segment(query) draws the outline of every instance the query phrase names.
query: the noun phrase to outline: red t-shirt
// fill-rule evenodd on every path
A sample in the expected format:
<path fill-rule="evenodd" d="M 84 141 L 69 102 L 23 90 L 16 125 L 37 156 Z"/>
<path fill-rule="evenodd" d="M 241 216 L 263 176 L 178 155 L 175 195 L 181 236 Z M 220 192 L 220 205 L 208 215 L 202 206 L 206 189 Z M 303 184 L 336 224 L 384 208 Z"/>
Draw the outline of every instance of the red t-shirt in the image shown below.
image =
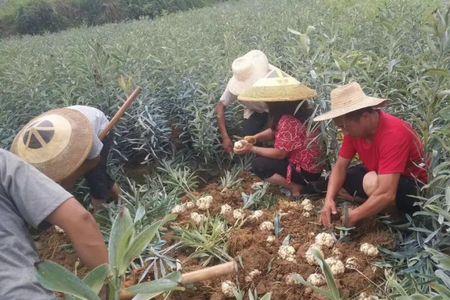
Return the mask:
<path fill-rule="evenodd" d="M 317 130 L 309 132 L 307 127 L 301 121 L 290 115 L 283 115 L 278 122 L 275 137 L 275 141 L 274 148 L 289 152 L 288 157 L 291 164 L 294 165 L 297 172 L 306 171 L 310 173 L 321 173 L 323 168 L 322 159 L 322 150 L 320 146 L 320 140 L 318 137 L 319 131 Z"/>
<path fill-rule="evenodd" d="M 365 166 L 369 171 L 374 171 L 380 174 L 400 174 L 404 176 L 416 179 L 426 184 L 427 180 L 427 175 L 423 144 L 410 124 L 385 112 L 380 111 L 380 121 L 374 141 L 371 143 L 362 138 L 354 138 L 348 135 L 344 136 L 344 142 L 338 155 L 346 159 L 352 159 L 357 152 L 359 157 Z"/>

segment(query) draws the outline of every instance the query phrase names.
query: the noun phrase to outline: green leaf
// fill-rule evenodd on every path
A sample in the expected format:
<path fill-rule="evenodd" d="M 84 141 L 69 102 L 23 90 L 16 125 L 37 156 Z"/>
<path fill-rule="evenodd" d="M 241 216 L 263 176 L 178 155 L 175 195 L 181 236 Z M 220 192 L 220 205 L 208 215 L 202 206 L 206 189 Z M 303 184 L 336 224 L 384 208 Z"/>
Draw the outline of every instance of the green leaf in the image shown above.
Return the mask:
<path fill-rule="evenodd" d="M 82 281 L 72 273 L 60 265 L 50 261 L 44 261 L 36 264 L 37 270 L 37 278 L 41 285 L 50 290 L 74 296 L 81 299 L 86 300 L 101 300 L 96 294 L 87 284 Z"/>
<path fill-rule="evenodd" d="M 128 210 L 127 208 L 122 208 L 116 218 L 112 226 L 109 241 L 109 260 L 111 267 L 112 271 L 117 275 L 123 275 L 129 265 L 128 262 L 125 262 L 125 254 L 134 235 L 134 225 Z"/>
<path fill-rule="evenodd" d="M 325 276 L 329 290 L 331 298 L 329 299 L 334 299 L 336 300 L 341 299 L 339 289 L 338 289 L 332 273 L 330 268 L 323 258 L 319 251 L 317 249 L 313 249 L 312 252 L 314 256 L 314 257 L 318 258 L 318 262 Z"/>
<path fill-rule="evenodd" d="M 106 279 L 110 272 L 109 266 L 108 264 L 104 264 L 97 267 L 91 271 L 84 277 L 83 282 L 87 284 L 96 294 L 98 294 L 103 286 Z"/>
<path fill-rule="evenodd" d="M 139 234 L 136 237 L 130 244 L 124 256 L 124 263 L 130 264 L 133 259 L 141 254 L 142 252 L 153 239 L 161 226 L 164 224 L 162 220 L 154 223 L 147 227 Z"/>
<path fill-rule="evenodd" d="M 160 279 L 135 285 L 126 289 L 129 292 L 135 295 L 140 294 L 152 294 L 171 291 L 173 290 L 180 289 L 178 280 L 173 280 L 169 278 L 164 278 Z M 179 274 L 175 276 L 178 278 L 181 278 L 181 274 L 179 272 L 175 272 Z"/>

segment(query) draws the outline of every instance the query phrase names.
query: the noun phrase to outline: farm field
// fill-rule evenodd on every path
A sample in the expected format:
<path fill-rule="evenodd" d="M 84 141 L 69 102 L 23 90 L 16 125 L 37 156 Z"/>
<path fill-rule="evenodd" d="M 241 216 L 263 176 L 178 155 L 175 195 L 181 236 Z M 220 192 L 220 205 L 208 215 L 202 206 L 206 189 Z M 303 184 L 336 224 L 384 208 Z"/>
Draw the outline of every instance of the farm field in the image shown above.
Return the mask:
<path fill-rule="evenodd" d="M 446 1 L 386 0 L 366 1 L 244 0 L 226 2 L 210 7 L 172 14 L 153 19 L 74 29 L 54 34 L 9 38 L 0 41 L 0 147 L 8 148 L 19 129 L 33 117 L 49 109 L 76 104 L 93 105 L 112 115 L 136 85 L 144 89 L 115 131 L 115 142 L 110 164 L 114 176 L 120 183 L 123 193 L 120 201 L 96 216 L 106 241 L 128 237 L 113 224 L 130 223 L 135 230 L 133 237 L 162 218 L 149 245 L 115 274 L 115 289 L 148 282 L 167 277 L 176 282 L 179 274 L 238 259 L 239 273 L 179 288 L 169 285 L 167 299 L 375 299 L 411 299 L 414 294 L 421 299 L 445 299 L 450 296 L 449 252 L 450 198 L 449 148 L 450 92 L 450 7 Z M 328 108 L 330 91 L 338 85 L 357 80 L 368 94 L 389 99 L 387 111 L 410 122 L 424 141 L 430 162 L 430 183 L 423 188 L 417 201 L 423 210 L 410 218 L 399 221 L 383 216 L 353 230 L 340 227 L 327 231 L 319 224 L 318 215 L 323 203 L 323 195 L 307 195 L 298 202 L 289 201 L 275 186 L 256 184 L 260 180 L 248 173 L 250 158 L 241 158 L 223 153 L 214 108 L 231 74 L 230 65 L 233 59 L 252 49 L 262 49 L 271 63 L 318 91 L 316 116 Z M 64 234 L 47 232 L 36 237 L 38 248 L 44 258 L 53 260 L 81 276 L 87 272 L 79 263 Z M 335 125 L 325 122 L 320 129 L 326 148 L 328 170 L 335 160 L 340 143 Z M 321 232 L 331 234 L 330 246 L 320 246 L 325 263 L 306 253 Z M 234 106 L 226 115 L 232 133 L 237 139 L 242 120 L 242 106 Z M 87 189 L 82 181 L 76 191 L 76 197 L 88 207 Z M 364 242 L 377 246 L 377 255 L 369 256 L 359 250 Z M 322 281 L 314 290 L 304 282 L 314 272 Z M 204 196 L 212 196 L 212 202 L 203 209 L 201 203 Z M 142 299 L 150 299 L 151 293 L 141 291 Z"/>

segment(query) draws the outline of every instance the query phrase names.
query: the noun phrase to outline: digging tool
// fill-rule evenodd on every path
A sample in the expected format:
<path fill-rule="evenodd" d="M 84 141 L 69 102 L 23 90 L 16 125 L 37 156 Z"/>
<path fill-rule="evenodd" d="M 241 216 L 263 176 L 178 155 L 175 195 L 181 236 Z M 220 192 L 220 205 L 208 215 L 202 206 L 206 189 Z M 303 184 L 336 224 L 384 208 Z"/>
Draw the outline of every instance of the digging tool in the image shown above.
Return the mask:
<path fill-rule="evenodd" d="M 183 285 L 209 280 L 222 276 L 232 274 L 238 272 L 238 265 L 236 261 L 231 261 L 229 262 L 210 267 L 182 274 L 181 283 Z M 120 300 L 130 300 L 136 295 L 130 294 L 127 290 L 123 289 L 120 294 Z"/>
<path fill-rule="evenodd" d="M 108 125 L 99 136 L 99 139 L 103 141 L 108 135 L 110 132 L 117 124 L 120 120 L 123 115 L 126 111 L 132 104 L 139 94 L 141 93 L 142 89 L 141 87 L 137 87 L 130 95 L 111 120 Z"/>
<path fill-rule="evenodd" d="M 137 87 L 128 97 L 127 99 L 114 116 L 111 120 L 107 126 L 100 135 L 99 138 L 102 141 L 107 137 L 110 132 L 117 124 L 126 111 L 132 104 L 142 91 L 142 87 Z M 99 161 L 95 160 L 96 161 L 86 161 L 77 169 L 71 174 L 60 182 L 63 187 L 69 190 L 72 189 L 78 179 L 91 170 L 97 165 Z"/>

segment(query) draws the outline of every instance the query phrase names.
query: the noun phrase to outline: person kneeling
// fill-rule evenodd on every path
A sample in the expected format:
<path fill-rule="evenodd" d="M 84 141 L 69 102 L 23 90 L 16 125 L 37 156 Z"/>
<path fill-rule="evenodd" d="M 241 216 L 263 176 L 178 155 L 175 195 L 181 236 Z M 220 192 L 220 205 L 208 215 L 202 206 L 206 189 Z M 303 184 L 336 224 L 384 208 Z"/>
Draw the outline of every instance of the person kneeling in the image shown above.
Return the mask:
<path fill-rule="evenodd" d="M 315 92 L 280 70 L 276 69 L 260 80 L 247 92 L 239 96 L 240 101 L 261 101 L 267 103 L 269 111 L 270 124 L 269 128 L 253 136 L 246 136 L 243 141 L 238 142 L 234 150 L 238 154 L 255 153 L 256 157 L 252 165 L 252 170 L 257 176 L 266 181 L 287 188 L 294 199 L 306 191 L 305 187 L 311 182 L 315 182 L 320 179 L 322 168 L 322 150 L 319 137 L 319 130 L 308 131 L 307 121 L 313 111 L 306 100 L 315 97 Z M 274 148 L 254 146 L 255 142 L 261 142 L 274 140 Z"/>

